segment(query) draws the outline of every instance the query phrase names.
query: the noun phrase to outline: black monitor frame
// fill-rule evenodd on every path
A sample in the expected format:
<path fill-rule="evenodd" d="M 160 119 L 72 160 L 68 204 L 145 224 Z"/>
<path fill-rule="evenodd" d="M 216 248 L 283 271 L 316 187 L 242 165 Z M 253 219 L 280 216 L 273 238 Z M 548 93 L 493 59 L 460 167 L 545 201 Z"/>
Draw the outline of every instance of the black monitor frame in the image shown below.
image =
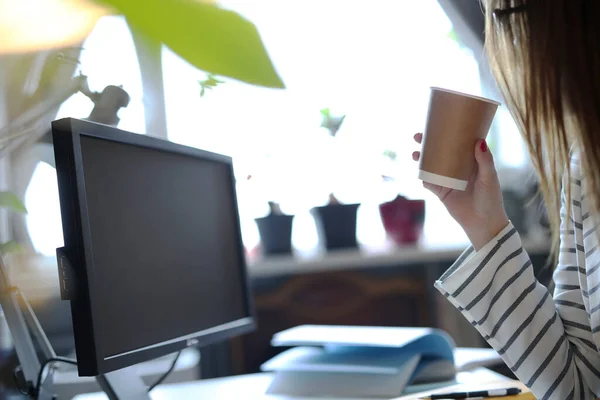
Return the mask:
<path fill-rule="evenodd" d="M 157 138 L 128 132 L 109 126 L 71 118 L 66 118 L 52 122 L 53 138 L 63 227 L 64 247 L 57 250 L 62 298 L 71 302 L 71 306 L 79 376 L 97 376 L 177 351 L 190 346 L 203 346 L 254 330 L 256 326 L 256 320 L 240 227 L 240 222 L 232 161 L 230 157 L 177 144 Z M 238 236 L 239 265 L 242 269 L 243 282 L 248 317 L 240 320 L 223 330 L 187 335 L 184 339 L 137 352 L 107 359 L 101 358 L 102 338 L 94 333 L 95 318 L 97 305 L 93 298 L 109 294 L 98 292 L 94 285 L 92 247 L 87 210 L 87 202 L 80 140 L 82 136 L 92 137 L 150 149 L 173 153 L 224 164 L 229 168 L 232 183 L 231 187 L 234 204 Z"/>

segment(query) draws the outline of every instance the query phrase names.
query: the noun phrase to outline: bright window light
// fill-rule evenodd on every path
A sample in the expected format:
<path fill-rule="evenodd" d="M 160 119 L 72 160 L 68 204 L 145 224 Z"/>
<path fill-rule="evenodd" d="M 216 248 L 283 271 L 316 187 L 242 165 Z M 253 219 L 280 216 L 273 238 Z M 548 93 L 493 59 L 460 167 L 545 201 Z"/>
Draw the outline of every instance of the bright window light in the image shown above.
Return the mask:
<path fill-rule="evenodd" d="M 119 128 L 139 133 L 145 133 L 145 126 L 141 78 L 138 61 L 130 31 L 124 18 L 116 16 L 107 16 L 99 20 L 96 26 L 84 43 L 80 59 L 80 66 L 76 73 L 80 72 L 88 76 L 89 88 L 94 91 L 102 91 L 107 85 L 122 85 L 132 98 L 129 105 L 119 111 L 120 122 Z M 35 249 L 45 255 L 54 256 L 56 247 L 61 245 L 63 238 L 62 234 L 56 175 L 54 168 L 47 164 L 41 162 L 35 170 L 25 196 L 26 205 L 29 211 L 27 226 Z M 62 104 L 57 115 L 57 119 L 67 117 L 86 118 L 90 113 L 94 105 L 85 95 L 78 93 Z"/>
<path fill-rule="evenodd" d="M 63 246 L 62 224 L 60 214 L 60 207 L 57 183 L 56 171 L 53 167 L 46 163 L 41 162 L 37 164 L 26 192 L 24 201 L 28 212 L 26 219 L 33 246 L 39 253 L 50 256 L 56 254 L 56 248 Z"/>
<path fill-rule="evenodd" d="M 239 181 L 238 192 L 244 242 L 251 249 L 260 239 L 253 219 L 268 213 L 267 200 L 279 201 L 284 212 L 296 214 L 293 236 L 294 246 L 305 252 L 314 251 L 317 241 L 314 223 L 309 213 L 311 207 L 325 204 L 331 191 L 344 203 L 359 202 L 358 237 L 362 244 L 372 247 L 383 246 L 386 237 L 378 214 L 378 205 L 399 195 L 427 200 L 425 235 L 427 243 L 435 245 L 453 245 L 466 243 L 466 236 L 435 197 L 422 188 L 411 154 L 417 147 L 411 136 L 424 128 L 430 86 L 439 86 L 479 95 L 483 94 L 477 62 L 471 51 L 458 42 L 451 23 L 436 0 L 421 0 L 412 2 L 381 0 L 358 2 L 343 0 L 308 1 L 292 0 L 225 0 L 220 3 L 239 12 L 255 23 L 287 89 L 280 90 L 260 88 L 229 80 L 200 96 L 199 81 L 207 76 L 165 48 L 163 62 L 168 134 L 171 141 L 233 156 Z M 91 90 L 101 90 L 108 84 L 122 84 L 132 98 L 130 105 L 120 111 L 122 129 L 138 132 L 145 132 L 141 81 L 135 50 L 125 21 L 118 17 L 104 17 L 85 43 L 81 59 L 81 71 L 89 77 Z M 526 158 L 518 133 L 505 110 L 498 113 L 497 161 L 513 167 L 523 165 Z M 28 217 L 30 231 L 39 251 L 53 253 L 58 234 L 52 227 L 36 221 L 37 214 Z M 335 141 L 320 126 L 320 109 L 326 107 L 347 117 Z M 84 95 L 76 95 L 63 104 L 58 116 L 86 117 L 93 106 Z M 33 197 L 30 192 L 36 187 L 32 182 L 28 194 L 30 210 L 45 207 L 46 213 L 57 212 L 42 195 Z M 398 153 L 396 162 L 387 161 L 381 156 L 386 149 Z M 382 183 L 382 174 L 395 176 L 394 183 Z M 250 182 L 244 181 L 247 175 L 254 176 Z"/>
<path fill-rule="evenodd" d="M 433 196 L 422 188 L 411 154 L 416 148 L 412 136 L 424 128 L 430 86 L 441 86 L 478 95 L 482 94 L 478 65 L 472 53 L 455 40 L 452 25 L 436 0 L 422 0 L 409 3 L 397 1 L 350 2 L 346 0 L 331 0 L 318 2 L 265 0 L 258 2 L 227 0 L 220 3 L 243 14 L 256 24 L 279 73 L 288 88 L 284 91 L 260 88 L 229 80 L 200 97 L 197 81 L 206 76 L 168 50 L 163 53 L 169 139 L 173 141 L 233 156 L 241 179 L 250 173 L 257 182 L 240 185 L 240 202 L 244 240 L 250 248 L 259 242 L 258 233 L 252 218 L 266 214 L 268 200 L 279 201 L 284 212 L 296 214 L 293 242 L 295 246 L 308 251 L 316 245 L 316 232 L 308 211 L 311 207 L 325 204 L 331 190 L 343 202 L 360 202 L 358 237 L 363 244 L 374 246 L 382 243 L 385 237 L 378 213 L 377 205 L 400 193 L 409 197 L 428 199 L 426 235 L 428 241 L 439 244 L 467 241 L 462 231 Z M 321 127 L 319 110 L 326 107 L 348 116 L 334 143 Z M 387 149 L 397 152 L 398 158 L 392 167 L 397 181 L 393 184 L 383 184 L 381 178 L 385 163 L 381 155 Z"/>

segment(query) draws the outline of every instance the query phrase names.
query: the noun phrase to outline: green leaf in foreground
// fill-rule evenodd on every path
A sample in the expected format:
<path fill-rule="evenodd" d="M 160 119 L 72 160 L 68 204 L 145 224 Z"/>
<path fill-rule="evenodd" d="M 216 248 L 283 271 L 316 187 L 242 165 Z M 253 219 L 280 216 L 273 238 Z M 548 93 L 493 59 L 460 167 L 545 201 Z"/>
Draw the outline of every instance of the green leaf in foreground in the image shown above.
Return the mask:
<path fill-rule="evenodd" d="M 133 27 L 153 40 L 164 43 L 176 53 L 196 67 L 209 73 L 229 77 L 252 84 L 282 89 L 284 85 L 277 73 L 266 51 L 256 27 L 237 13 L 222 8 L 217 5 L 199 1 L 187 0 L 99 0 L 99 2 L 114 8 L 125 16 Z"/>
<path fill-rule="evenodd" d="M 387 149 L 389 150 L 384 150 L 383 155 L 385 157 L 392 161 L 396 161 L 397 159 L 397 152 L 392 150 L 391 150 Z"/>
<path fill-rule="evenodd" d="M 213 75 L 212 74 L 208 74 L 207 79 L 198 81 L 201 90 L 200 92 L 200 96 L 203 97 L 206 91 L 206 90 L 210 90 L 220 84 L 224 84 L 224 81 L 220 80 Z"/>
<path fill-rule="evenodd" d="M 24 205 L 19 199 L 16 195 L 8 191 L 0 191 L 0 208 L 6 208 L 16 212 L 23 213 L 27 213 L 26 207 Z"/>
<path fill-rule="evenodd" d="M 460 40 L 454 29 L 452 29 L 448 32 L 447 37 L 450 39 L 460 44 Z"/>
<path fill-rule="evenodd" d="M 332 114 L 329 108 L 325 108 L 320 110 L 321 115 L 322 119 L 321 126 L 322 127 L 327 129 L 332 137 L 335 137 L 341 126 L 346 116 L 347 115 L 336 116 Z"/>
<path fill-rule="evenodd" d="M 14 241 L 10 241 L 5 243 L 0 244 L 0 252 L 4 255 L 21 252 L 24 250 L 24 247 L 20 244 Z"/>

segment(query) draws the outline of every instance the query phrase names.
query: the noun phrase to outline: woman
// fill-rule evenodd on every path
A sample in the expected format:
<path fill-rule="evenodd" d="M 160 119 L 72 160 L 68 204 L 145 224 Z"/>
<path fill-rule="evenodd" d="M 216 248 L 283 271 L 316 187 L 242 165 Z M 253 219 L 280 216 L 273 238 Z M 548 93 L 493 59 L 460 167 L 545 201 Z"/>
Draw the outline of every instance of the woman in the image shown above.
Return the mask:
<path fill-rule="evenodd" d="M 553 233 L 558 247 L 558 264 L 554 273 L 555 292 L 553 296 L 535 279 L 530 259 L 503 208 L 501 192 L 492 156 L 483 140 L 474 149 L 478 167 L 465 193 L 428 184 L 424 185 L 437 195 L 466 232 L 472 245 L 436 283 L 436 287 L 468 318 L 520 379 L 541 399 L 591 399 L 600 396 L 600 253 L 596 218 L 600 201 L 600 0 L 490 0 L 485 2 L 487 50 L 494 73 L 505 99 L 525 139 L 538 175 L 552 222 Z M 420 143 L 422 135 L 417 133 L 415 140 Z M 413 157 L 417 161 L 420 153 L 414 152 Z"/>

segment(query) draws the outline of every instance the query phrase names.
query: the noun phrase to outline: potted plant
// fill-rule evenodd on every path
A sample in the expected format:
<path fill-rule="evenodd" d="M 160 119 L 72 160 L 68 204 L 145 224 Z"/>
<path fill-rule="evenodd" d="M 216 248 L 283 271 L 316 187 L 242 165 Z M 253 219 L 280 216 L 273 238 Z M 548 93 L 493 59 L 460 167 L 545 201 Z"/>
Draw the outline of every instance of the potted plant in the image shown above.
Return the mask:
<path fill-rule="evenodd" d="M 294 215 L 283 214 L 278 203 L 271 201 L 269 203 L 269 214 L 263 217 L 255 219 L 259 232 L 261 243 L 262 253 L 267 255 L 292 254 L 292 240 L 291 242 L 293 221 Z"/>
<path fill-rule="evenodd" d="M 357 217 L 357 211 L 360 204 L 342 204 L 333 193 L 330 192 L 328 204 L 312 208 L 311 213 L 315 220 L 319 242 L 326 250 L 332 250 L 357 247 L 356 229 Z M 335 139 L 347 115 L 335 115 L 327 108 L 321 110 L 321 114 L 322 120 L 321 127 L 326 129 L 331 137 Z"/>
<path fill-rule="evenodd" d="M 266 202 L 268 205 L 268 213 L 264 216 L 254 218 L 260 238 L 260 250 L 263 255 L 269 255 L 292 254 L 292 248 L 291 236 L 294 216 L 283 213 L 279 203 L 274 200 L 278 197 L 273 191 L 274 189 L 271 181 L 264 178 L 265 174 L 257 174 L 247 175 L 245 180 L 247 184 L 252 184 L 245 193 L 252 196 L 252 201 L 255 205 L 254 208 L 259 205 L 261 206 L 265 204 L 265 198 L 270 199 Z M 264 172 L 268 174 L 271 169 L 267 168 Z M 257 193 L 260 198 L 256 198 Z"/>
<path fill-rule="evenodd" d="M 379 205 L 380 214 L 385 231 L 389 238 L 397 245 L 408 245 L 417 243 L 421 236 L 423 231 L 425 212 L 425 201 L 420 199 L 412 200 L 398 194 L 393 200 L 385 202 Z M 395 162 L 397 158 L 397 152 L 390 150 L 385 150 L 383 155 L 388 161 Z M 394 177 L 387 175 L 382 175 L 383 180 L 387 182 L 395 182 Z"/>

